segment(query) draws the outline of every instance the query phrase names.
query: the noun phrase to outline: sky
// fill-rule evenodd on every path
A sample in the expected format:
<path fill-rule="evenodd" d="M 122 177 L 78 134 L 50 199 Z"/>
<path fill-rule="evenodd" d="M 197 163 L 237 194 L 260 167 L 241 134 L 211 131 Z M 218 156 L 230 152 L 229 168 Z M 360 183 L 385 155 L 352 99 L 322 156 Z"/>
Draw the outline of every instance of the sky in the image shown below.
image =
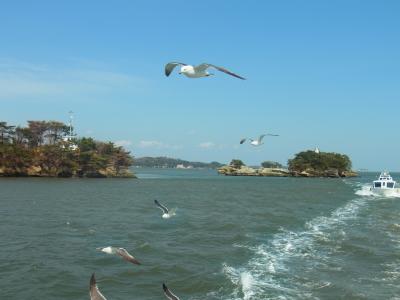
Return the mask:
<path fill-rule="evenodd" d="M 266 160 L 277 161 L 284 164 L 298 152 L 319 147 L 321 151 L 349 154 L 355 169 L 400 171 L 400 139 L 398 135 L 400 102 L 400 1 L 327 1 L 321 0 L 298 1 L 97 1 L 3 1 L 0 13 L 0 120 L 11 124 L 25 126 L 27 120 L 49 120 L 68 121 L 68 111 L 73 110 L 76 133 L 80 136 L 88 136 L 122 145 L 135 156 L 166 156 L 190 160 L 228 162 L 235 157 L 250 165 L 256 165 Z M 171 61 L 198 64 L 205 62 L 224 67 L 248 79 L 241 80 L 217 71 L 212 78 L 189 79 L 175 72 L 169 77 L 164 76 L 164 65 Z M 254 148 L 247 144 L 239 145 L 241 137 L 255 137 L 263 133 L 276 133 L 280 137 L 267 137 L 262 147 Z"/>

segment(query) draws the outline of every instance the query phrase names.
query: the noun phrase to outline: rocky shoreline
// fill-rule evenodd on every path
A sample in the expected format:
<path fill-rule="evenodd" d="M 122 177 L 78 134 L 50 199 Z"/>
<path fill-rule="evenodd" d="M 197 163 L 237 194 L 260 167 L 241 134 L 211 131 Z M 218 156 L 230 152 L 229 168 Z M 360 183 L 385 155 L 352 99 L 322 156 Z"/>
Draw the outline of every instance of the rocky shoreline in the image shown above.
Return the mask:
<path fill-rule="evenodd" d="M 303 171 L 299 172 L 295 171 L 291 171 L 287 169 L 281 168 L 252 168 L 247 166 L 235 167 L 228 165 L 218 168 L 218 173 L 222 175 L 229 176 L 250 176 L 273 177 L 300 177 L 337 178 L 352 177 L 356 177 L 359 175 L 353 171 L 346 171 L 340 172 L 336 169 L 331 169 L 320 171 L 313 169 L 307 169 Z"/>
<path fill-rule="evenodd" d="M 0 177 L 44 177 L 67 178 L 138 178 L 128 169 L 121 169 L 117 170 L 115 167 L 111 166 L 103 169 L 99 169 L 94 172 L 79 172 L 79 171 L 72 173 L 67 172 L 63 172 L 58 169 L 54 168 L 45 169 L 40 166 L 30 166 L 26 168 L 10 168 L 0 167 Z"/>

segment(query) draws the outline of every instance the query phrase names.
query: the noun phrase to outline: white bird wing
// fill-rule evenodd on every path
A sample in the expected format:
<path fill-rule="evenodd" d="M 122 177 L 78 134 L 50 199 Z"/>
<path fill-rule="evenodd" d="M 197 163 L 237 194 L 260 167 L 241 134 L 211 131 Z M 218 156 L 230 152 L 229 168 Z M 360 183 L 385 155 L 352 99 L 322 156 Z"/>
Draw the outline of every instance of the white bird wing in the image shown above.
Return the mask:
<path fill-rule="evenodd" d="M 245 80 L 246 79 L 242 77 L 222 67 L 217 66 L 212 64 L 204 63 L 203 63 L 199 65 L 195 67 L 194 66 L 195 71 L 204 72 L 207 68 L 212 67 L 218 70 L 227 74 L 243 80 Z"/>
<path fill-rule="evenodd" d="M 95 278 L 95 274 L 93 273 L 90 280 L 90 299 L 93 300 L 107 300 L 101 293 L 98 288 L 96 282 Z"/>
<path fill-rule="evenodd" d="M 259 136 L 258 141 L 260 144 L 262 141 L 262 140 L 266 135 L 267 134 L 263 134 Z"/>
<path fill-rule="evenodd" d="M 120 248 L 118 249 L 117 250 L 117 254 L 123 258 L 125 260 L 134 264 L 140 265 L 141 263 L 134 257 L 125 249 L 124 248 Z"/>
<path fill-rule="evenodd" d="M 170 62 L 166 64 L 165 69 L 165 75 L 168 76 L 169 76 L 176 66 L 181 65 L 179 66 L 184 66 L 188 65 L 183 63 L 177 62 Z"/>
<path fill-rule="evenodd" d="M 163 287 L 164 293 L 167 298 L 171 300 L 181 300 L 169 290 L 167 286 L 163 283 Z"/>
<path fill-rule="evenodd" d="M 166 214 L 170 213 L 169 212 L 168 208 L 158 202 L 158 200 L 154 200 L 154 203 Z"/>

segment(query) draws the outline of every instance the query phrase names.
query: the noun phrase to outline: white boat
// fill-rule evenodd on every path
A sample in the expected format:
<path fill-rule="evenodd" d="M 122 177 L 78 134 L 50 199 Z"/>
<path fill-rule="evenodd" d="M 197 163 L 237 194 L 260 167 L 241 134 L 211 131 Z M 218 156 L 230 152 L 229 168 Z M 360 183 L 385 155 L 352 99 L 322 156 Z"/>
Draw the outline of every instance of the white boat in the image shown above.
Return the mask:
<path fill-rule="evenodd" d="M 397 182 L 393 180 L 393 179 L 390 174 L 386 171 L 385 171 L 380 174 L 380 175 L 378 180 L 373 181 L 373 186 L 372 184 L 371 191 L 374 193 L 382 195 L 393 195 L 399 193 L 400 193 L 400 188 L 397 188 Z"/>

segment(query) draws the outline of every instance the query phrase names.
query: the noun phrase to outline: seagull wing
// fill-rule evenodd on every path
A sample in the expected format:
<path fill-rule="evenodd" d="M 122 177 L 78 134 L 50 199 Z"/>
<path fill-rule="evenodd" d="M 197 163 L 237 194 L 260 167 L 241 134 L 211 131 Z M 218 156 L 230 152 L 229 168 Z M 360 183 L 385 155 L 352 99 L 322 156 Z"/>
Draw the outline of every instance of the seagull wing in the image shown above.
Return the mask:
<path fill-rule="evenodd" d="M 176 66 L 181 65 L 179 66 L 184 66 L 188 65 L 183 63 L 177 62 L 170 62 L 166 64 L 165 69 L 165 75 L 168 76 L 169 76 Z"/>
<path fill-rule="evenodd" d="M 243 144 L 246 140 L 248 138 L 244 138 L 240 140 L 240 144 Z"/>
<path fill-rule="evenodd" d="M 90 280 L 90 299 L 93 300 L 107 300 L 101 293 L 98 288 L 96 282 L 95 278 L 95 274 L 93 273 Z"/>
<path fill-rule="evenodd" d="M 127 250 L 123 248 L 119 248 L 117 251 L 118 256 L 119 255 L 125 260 L 134 264 L 138 265 L 142 264 L 139 261 L 130 254 L 129 254 Z"/>
<path fill-rule="evenodd" d="M 262 141 L 262 140 L 266 135 L 267 134 L 263 134 L 259 136 L 258 141 L 260 144 Z"/>
<path fill-rule="evenodd" d="M 267 134 L 267 136 L 280 136 L 277 134 Z"/>
<path fill-rule="evenodd" d="M 163 287 L 164 293 L 167 298 L 171 300 L 179 300 L 179 298 L 170 291 L 167 286 L 163 283 Z"/>
<path fill-rule="evenodd" d="M 158 200 L 154 200 L 155 204 L 166 214 L 167 214 L 169 213 L 168 208 L 158 202 Z"/>
<path fill-rule="evenodd" d="M 217 66 L 212 64 L 204 63 L 195 67 L 195 70 L 198 71 L 205 71 L 207 68 L 212 67 L 218 70 L 227 74 L 243 80 L 245 80 L 246 79 L 242 77 L 222 67 Z"/>

